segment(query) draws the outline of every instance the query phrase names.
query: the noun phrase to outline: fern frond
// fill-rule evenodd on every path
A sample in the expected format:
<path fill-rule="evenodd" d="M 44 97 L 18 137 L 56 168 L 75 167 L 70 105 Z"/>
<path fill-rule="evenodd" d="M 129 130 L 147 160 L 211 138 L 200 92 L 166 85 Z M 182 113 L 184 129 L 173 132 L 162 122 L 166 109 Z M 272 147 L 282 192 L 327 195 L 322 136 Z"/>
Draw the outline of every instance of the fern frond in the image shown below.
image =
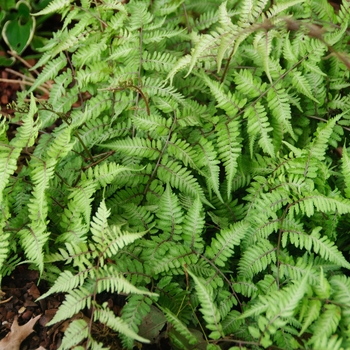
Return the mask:
<path fill-rule="evenodd" d="M 150 132 L 155 131 L 151 135 L 155 138 L 160 138 L 160 137 L 168 135 L 172 120 L 170 119 L 166 119 L 160 116 L 159 112 L 155 111 L 152 111 L 150 116 L 140 113 L 133 115 L 132 120 L 133 124 L 138 128 Z"/>
<path fill-rule="evenodd" d="M 350 285 L 349 278 L 345 276 L 337 276 L 335 275 L 330 278 L 329 282 L 332 288 L 331 298 L 341 305 L 341 312 L 342 318 L 341 323 L 345 326 L 349 325 L 350 315 Z"/>
<path fill-rule="evenodd" d="M 235 120 L 226 123 L 224 122 L 217 125 L 216 129 L 217 135 L 217 140 L 216 147 L 218 151 L 218 155 L 222 162 L 225 168 L 225 172 L 227 180 L 227 198 L 231 197 L 232 188 L 232 184 L 238 167 L 238 159 L 242 152 L 242 140 L 240 136 L 240 123 Z"/>
<path fill-rule="evenodd" d="M 187 326 L 183 324 L 179 318 L 167 308 L 164 308 L 160 307 L 160 308 L 163 312 L 166 318 L 178 332 L 182 335 L 188 340 L 189 344 L 194 345 L 198 343 L 198 339 L 190 332 Z"/>
<path fill-rule="evenodd" d="M 253 77 L 253 75 L 251 71 L 246 69 L 243 69 L 235 73 L 235 77 L 234 80 L 237 86 L 237 88 L 242 94 L 242 95 L 246 96 L 250 99 L 254 99 L 260 96 L 262 93 L 266 88 L 266 83 L 261 84 L 263 83 L 262 82 L 259 76 L 257 76 Z"/>
<path fill-rule="evenodd" d="M 304 317 L 299 321 L 303 321 L 303 326 L 301 330 L 300 331 L 299 335 L 302 335 L 310 326 L 314 321 L 318 319 L 321 311 L 322 304 L 320 300 L 307 300 L 307 309 L 305 317 Z"/>
<path fill-rule="evenodd" d="M 196 198 L 192 204 L 188 211 L 184 217 L 182 225 L 182 237 L 185 243 L 198 252 L 202 251 L 204 244 L 203 239 L 201 236 L 203 232 L 205 222 L 203 212 L 203 208 L 200 199 Z"/>
<path fill-rule="evenodd" d="M 161 150 L 163 147 L 161 140 L 154 140 L 144 139 L 135 137 L 133 138 L 126 138 L 122 140 L 118 140 L 112 143 L 104 144 L 100 146 L 111 149 L 115 151 L 121 152 L 129 156 L 145 157 L 153 160 L 158 158 Z"/>
<path fill-rule="evenodd" d="M 308 277 L 307 275 L 301 280 L 280 290 L 274 291 L 265 296 L 261 295 L 258 302 L 240 316 L 240 318 L 246 318 L 255 315 L 259 315 L 266 312 L 265 324 L 263 330 L 268 330 L 271 325 L 279 319 L 280 321 L 278 327 L 280 327 L 284 324 L 286 324 L 286 319 L 294 314 L 296 308 L 306 293 L 307 291 L 307 281 Z M 271 328 L 273 332 L 273 327 L 271 327 Z"/>
<path fill-rule="evenodd" d="M 312 142 L 309 147 L 309 157 L 314 157 L 321 161 L 321 162 L 324 161 L 325 157 L 325 153 L 328 147 L 328 142 L 333 131 L 335 125 L 338 120 L 340 119 L 341 115 L 336 116 L 338 117 L 333 118 L 326 123 L 318 127 L 313 141 Z"/>
<path fill-rule="evenodd" d="M 213 81 L 205 75 L 203 74 L 200 76 L 204 82 L 210 89 L 212 93 L 218 102 L 217 107 L 222 108 L 232 119 L 237 113 L 246 104 L 247 100 L 243 98 L 240 95 L 232 94 L 229 92 L 225 93 L 222 88 L 218 83 Z"/>
<path fill-rule="evenodd" d="M 90 309 L 93 292 L 93 285 L 90 283 L 73 290 L 69 291 L 66 295 L 66 299 L 65 299 L 53 318 L 47 325 L 52 325 L 56 323 L 64 320 L 73 316 L 86 307 Z"/>
<path fill-rule="evenodd" d="M 150 312 L 150 306 L 153 301 L 148 296 L 138 295 L 132 295 L 128 297 L 127 302 L 124 306 L 122 310 L 122 314 L 121 319 L 129 324 L 131 329 L 137 334 L 138 327 L 141 323 L 143 318 Z M 134 344 L 134 337 L 129 337 L 122 332 L 121 337 L 123 346 L 127 349 L 132 349 Z"/>
<path fill-rule="evenodd" d="M 189 166 L 195 170 L 199 170 L 198 158 L 198 154 L 195 150 L 192 145 L 185 141 L 178 138 L 177 134 L 173 134 L 171 139 L 169 140 L 167 150 L 169 155 L 170 155 L 177 159 L 182 161 L 185 166 Z"/>
<path fill-rule="evenodd" d="M 64 334 L 60 348 L 62 350 L 69 350 L 76 347 L 79 343 L 88 337 L 89 332 L 89 328 L 87 323 L 85 319 L 79 319 L 77 320 L 73 320 L 69 325 L 65 331 Z"/>
<path fill-rule="evenodd" d="M 117 254 L 117 252 L 127 245 L 132 243 L 136 240 L 142 237 L 146 232 L 132 233 L 125 231 L 121 231 L 120 226 L 114 225 L 109 227 L 109 229 L 104 232 L 102 232 L 97 229 L 92 237 L 101 253 L 101 258 L 106 259 Z"/>
<path fill-rule="evenodd" d="M 247 128 L 250 139 L 249 146 L 251 155 L 253 155 L 253 151 L 255 142 L 259 136 L 259 140 L 258 142 L 263 151 L 270 155 L 272 157 L 274 157 L 275 153 L 272 140 L 269 134 L 272 130 L 272 129 L 268 120 L 266 111 L 264 106 L 259 102 L 254 105 L 252 105 L 245 109 L 244 118 L 248 119 L 247 120 Z"/>
<path fill-rule="evenodd" d="M 303 0 L 290 0 L 285 2 L 279 3 L 275 3 L 266 11 L 267 13 L 267 18 L 271 18 L 291 7 L 299 4 L 303 2 Z"/>
<path fill-rule="evenodd" d="M 64 9 L 70 4 L 70 0 L 52 0 L 49 4 L 48 6 L 47 6 L 42 10 L 36 13 L 31 14 L 34 16 L 40 16 L 49 14 L 55 12 L 59 12 L 59 11 Z"/>
<path fill-rule="evenodd" d="M 213 238 L 210 246 L 207 246 L 206 253 L 207 257 L 214 263 L 219 266 L 225 266 L 225 262 L 231 257 L 233 256 L 233 250 L 234 246 L 238 246 L 243 238 L 248 233 L 250 228 L 250 224 L 246 222 L 242 221 L 231 226 L 227 229 L 223 229 Z"/>
<path fill-rule="evenodd" d="M 219 175 L 220 169 L 218 165 L 220 163 L 218 159 L 217 154 L 212 142 L 204 138 L 201 138 L 197 147 L 199 148 L 199 153 L 201 156 L 199 160 L 202 166 L 201 169 L 202 174 L 205 176 L 209 193 L 210 199 L 212 199 L 212 190 L 217 196 L 222 203 L 223 201 L 221 194 L 219 190 Z"/>
<path fill-rule="evenodd" d="M 185 168 L 175 161 L 166 161 L 163 156 L 162 163 L 157 172 L 159 179 L 166 183 L 170 183 L 172 187 L 174 187 L 182 191 L 193 198 L 199 197 L 203 203 L 207 204 L 211 206 L 209 202 L 206 199 L 203 191 L 196 180 L 190 172 Z"/>
<path fill-rule="evenodd" d="M 116 316 L 111 310 L 103 308 L 103 309 L 97 308 L 94 313 L 94 318 L 95 322 L 98 321 L 106 325 L 110 328 L 120 333 L 129 338 L 137 340 L 144 343 L 149 343 L 149 340 L 140 336 L 128 327 L 128 323 L 121 318 Z"/>
<path fill-rule="evenodd" d="M 319 101 L 314 97 L 310 86 L 306 78 L 302 74 L 301 72 L 297 71 L 293 71 L 290 73 L 292 77 L 291 82 L 296 89 L 297 91 L 306 96 L 310 99 L 319 104 Z"/>
<path fill-rule="evenodd" d="M 287 132 L 295 139 L 295 134 L 292 127 L 291 122 L 292 117 L 291 113 L 291 109 L 289 101 L 288 94 L 281 86 L 277 85 L 274 89 L 269 89 L 267 94 L 267 98 L 268 106 L 276 120 L 281 124 L 283 128 L 283 132 Z"/>
<path fill-rule="evenodd" d="M 139 231 L 147 231 L 150 233 L 154 233 L 158 231 L 155 227 L 153 230 L 154 224 L 154 215 L 148 210 L 142 206 L 138 206 L 133 203 L 127 203 L 122 206 L 124 212 L 122 215 L 127 221 L 127 225 L 130 227 L 132 232 Z M 143 198 L 143 193 L 142 196 Z"/>
<path fill-rule="evenodd" d="M 192 57 L 191 59 L 191 55 L 186 55 L 182 57 L 181 57 L 173 67 L 168 74 L 166 78 L 167 82 L 168 80 L 170 81 L 170 85 L 173 85 L 173 80 L 175 76 L 178 72 L 186 67 L 190 64 Z"/>
<path fill-rule="evenodd" d="M 198 256 L 187 246 L 182 246 L 178 243 L 171 242 L 167 242 L 159 245 L 156 254 L 152 254 L 152 256 L 147 256 L 147 254 L 143 254 L 143 260 L 147 261 L 147 265 L 152 269 L 153 273 L 158 274 L 171 271 L 174 274 L 183 274 L 183 266 L 185 265 L 190 266 L 196 264 L 198 260 Z"/>
<path fill-rule="evenodd" d="M 214 301 L 213 295 L 213 291 L 210 285 L 208 285 L 204 279 L 200 277 L 195 276 L 190 270 L 187 270 L 189 274 L 195 282 L 195 289 L 201 306 L 200 311 L 202 312 L 204 320 L 206 321 L 206 327 L 212 331 L 209 336 L 213 339 L 218 339 L 223 335 L 222 327 L 220 318 L 220 314 Z"/>
<path fill-rule="evenodd" d="M 311 343 L 317 344 L 320 338 L 326 337 L 330 337 L 334 333 L 335 333 L 339 324 L 341 317 L 341 308 L 337 305 L 331 304 L 327 304 L 323 306 L 324 310 L 319 317 L 315 322 L 313 326 L 313 335 L 309 341 Z"/>
<path fill-rule="evenodd" d="M 34 143 L 37 137 L 40 126 L 40 121 L 34 121 L 34 117 L 38 110 L 35 101 L 33 94 L 31 97 L 29 111 L 24 117 L 22 121 L 23 123 L 17 130 L 16 136 L 8 143 L 6 137 L 6 141 L 0 143 L 0 170 L 1 174 L 0 181 L 0 203 L 2 203 L 3 191 L 7 185 L 11 176 L 15 171 L 17 167 L 17 160 L 23 147 L 31 147 Z M 2 134 L 4 135 L 6 131 L 2 123 Z"/>
<path fill-rule="evenodd" d="M 276 248 L 267 240 L 260 239 L 254 246 L 249 247 L 245 250 L 239 263 L 239 273 L 241 276 L 245 276 L 249 278 L 253 277 L 256 274 L 264 270 L 268 265 L 272 263 L 276 263 Z"/>
<path fill-rule="evenodd" d="M 298 202 L 297 200 L 290 208 L 290 214 L 304 212 L 309 218 L 313 215 L 315 210 L 323 212 L 336 212 L 340 215 L 344 214 L 349 213 L 350 209 L 350 201 L 337 196 L 332 196 L 327 197 L 319 193 L 315 190 L 313 194 L 306 195 L 305 197 L 301 197 Z"/>
<path fill-rule="evenodd" d="M 191 58 L 189 62 L 189 68 L 187 73 L 184 78 L 188 77 L 192 71 L 194 67 L 200 58 L 208 49 L 208 48 L 212 47 L 215 41 L 215 33 L 211 33 L 213 34 L 202 34 L 199 39 L 196 43 L 195 47 L 192 52 L 191 54 Z"/>
<path fill-rule="evenodd" d="M 322 237 L 320 235 L 321 227 L 317 227 L 313 229 L 311 234 L 309 235 L 303 232 L 284 232 L 283 236 L 285 235 L 289 237 L 291 243 L 295 245 L 298 249 L 299 247 L 302 249 L 304 248 L 310 252 L 313 251 L 318 254 L 324 259 L 328 260 L 337 264 L 343 267 L 350 268 L 350 262 L 346 261 L 341 252 L 337 248 L 326 236 Z M 286 241 L 284 237 L 282 245 L 285 246 Z"/>
<path fill-rule="evenodd" d="M 169 233 L 171 238 L 178 241 L 181 233 L 181 226 L 183 219 L 183 215 L 179 201 L 177 196 L 173 194 L 169 185 L 167 185 L 166 189 L 160 199 L 159 204 L 159 208 L 156 214 L 157 218 L 156 224 L 159 229 L 166 233 Z"/>

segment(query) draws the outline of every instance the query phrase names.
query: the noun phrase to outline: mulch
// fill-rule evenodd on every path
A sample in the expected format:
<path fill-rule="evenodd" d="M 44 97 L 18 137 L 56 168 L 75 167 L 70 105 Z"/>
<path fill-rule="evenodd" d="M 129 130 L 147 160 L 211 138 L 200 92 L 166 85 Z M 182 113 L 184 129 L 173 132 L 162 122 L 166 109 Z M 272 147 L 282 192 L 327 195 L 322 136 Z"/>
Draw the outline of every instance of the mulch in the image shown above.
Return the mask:
<path fill-rule="evenodd" d="M 32 333 L 21 345 L 21 350 L 37 349 L 41 346 L 46 349 L 55 350 L 59 347 L 62 335 L 58 328 L 54 331 L 48 331 L 46 324 L 52 319 L 65 296 L 57 295 L 54 297 L 49 297 L 36 302 L 36 299 L 40 297 L 42 293 L 39 289 L 47 290 L 47 286 L 43 282 L 38 289 L 37 283 L 39 279 L 39 275 L 37 271 L 30 270 L 24 265 L 20 265 L 9 277 L 5 277 L 2 282 L 2 300 L 0 303 L 0 319 L 1 323 L 0 330 L 0 338 L 4 338 L 10 331 L 14 319 L 18 314 L 18 321 L 19 325 L 25 324 L 32 318 L 38 315 L 42 315 L 34 328 L 36 332 Z"/>

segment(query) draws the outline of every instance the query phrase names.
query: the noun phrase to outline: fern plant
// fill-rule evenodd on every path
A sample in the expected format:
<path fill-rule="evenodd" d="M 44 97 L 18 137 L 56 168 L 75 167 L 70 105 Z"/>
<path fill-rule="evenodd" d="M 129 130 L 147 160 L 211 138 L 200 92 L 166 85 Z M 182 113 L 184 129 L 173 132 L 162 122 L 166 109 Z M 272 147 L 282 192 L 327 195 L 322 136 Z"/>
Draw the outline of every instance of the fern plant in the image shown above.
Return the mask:
<path fill-rule="evenodd" d="M 345 1 L 337 11 L 325 0 L 249 1 L 131 1 L 127 3 L 112 0 L 80 2 L 53 0 L 38 16 L 60 11 L 63 20 L 62 27 L 44 47 L 41 59 L 33 69 L 43 66 L 42 72 L 31 88 L 18 97 L 16 121 L 21 122 L 14 139 L 8 140 L 6 131 L 10 122 L 2 118 L 0 148 L 1 198 L 0 272 L 8 275 L 19 261 L 25 260 L 53 285 L 41 298 L 56 292 L 66 292 L 66 299 L 50 324 L 69 318 L 86 308 L 91 310 L 90 320 L 81 319 L 71 322 L 60 348 L 103 349 L 103 344 L 95 339 L 91 324 L 99 322 L 118 332 L 124 349 L 132 349 L 136 342 L 153 341 L 139 335 L 140 326 L 154 306 L 163 313 L 167 324 L 165 331 L 173 347 L 179 349 L 262 349 L 271 347 L 285 349 L 349 349 L 349 259 L 350 168 L 346 140 L 349 129 L 349 61 L 347 56 L 350 3 Z M 120 317 L 97 301 L 101 292 L 126 294 L 127 298 Z M 44 104 L 34 92 L 47 80 L 55 81 L 48 100 Z M 34 144 L 34 150 L 23 167 L 17 168 L 19 156 Z M 336 149 L 343 151 L 340 159 Z M 46 132 L 54 124 L 53 132 Z"/>

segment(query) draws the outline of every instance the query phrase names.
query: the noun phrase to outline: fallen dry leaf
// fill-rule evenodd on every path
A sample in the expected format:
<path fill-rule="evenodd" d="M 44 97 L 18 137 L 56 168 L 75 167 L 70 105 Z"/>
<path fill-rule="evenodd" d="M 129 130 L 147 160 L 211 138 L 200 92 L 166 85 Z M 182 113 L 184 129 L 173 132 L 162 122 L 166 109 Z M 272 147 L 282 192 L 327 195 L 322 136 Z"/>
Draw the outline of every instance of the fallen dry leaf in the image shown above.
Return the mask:
<path fill-rule="evenodd" d="M 0 341 L 0 349 L 3 350 L 20 350 L 20 346 L 23 340 L 24 340 L 34 331 L 33 328 L 35 324 L 41 316 L 42 315 L 39 315 L 32 319 L 22 326 L 19 326 L 17 321 L 17 317 L 16 316 L 11 327 L 11 331 Z"/>

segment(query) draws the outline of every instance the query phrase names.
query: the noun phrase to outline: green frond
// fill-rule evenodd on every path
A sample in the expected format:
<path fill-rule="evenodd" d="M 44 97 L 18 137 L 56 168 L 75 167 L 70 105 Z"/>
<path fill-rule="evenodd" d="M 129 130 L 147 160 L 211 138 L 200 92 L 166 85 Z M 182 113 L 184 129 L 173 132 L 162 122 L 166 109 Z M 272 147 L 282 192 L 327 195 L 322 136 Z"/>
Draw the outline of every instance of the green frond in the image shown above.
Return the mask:
<path fill-rule="evenodd" d="M 72 62 L 79 68 L 84 66 L 84 65 L 96 62 L 100 60 L 103 53 L 108 47 L 106 43 L 107 38 L 99 34 L 97 39 L 93 40 L 93 43 L 87 43 L 83 46 L 79 47 L 75 54 L 72 57 Z"/>
<path fill-rule="evenodd" d="M 129 338 L 137 340 L 144 343 L 149 343 L 149 340 L 140 336 L 131 329 L 129 328 L 128 323 L 121 318 L 120 317 L 116 317 L 112 311 L 105 308 L 101 309 L 99 308 L 95 310 L 94 316 L 94 320 L 100 322 L 104 324 L 110 328 L 120 333 Z"/>
<path fill-rule="evenodd" d="M 198 339 L 190 332 L 186 325 L 181 322 L 178 317 L 167 308 L 164 308 L 160 307 L 169 323 L 182 335 L 188 340 L 189 344 L 194 345 L 198 343 Z"/>
<path fill-rule="evenodd" d="M 289 238 L 290 242 L 298 248 L 302 249 L 304 248 L 309 252 L 313 251 L 318 254 L 324 259 L 328 260 L 341 266 L 350 269 L 350 263 L 346 261 L 343 255 L 331 241 L 325 236 L 321 237 L 320 232 L 322 228 L 320 227 L 315 227 L 310 235 L 304 232 L 289 232 L 287 231 L 283 233 L 282 246 L 285 246 L 287 241 L 287 237 Z"/>
<path fill-rule="evenodd" d="M 310 326 L 314 321 L 318 319 L 321 312 L 322 304 L 320 300 L 306 300 L 306 308 L 305 314 L 303 318 L 300 318 L 300 321 L 302 321 L 303 325 L 302 329 L 301 329 L 299 334 L 302 335 Z"/>
<path fill-rule="evenodd" d="M 307 283 L 306 283 L 308 276 L 306 275 L 303 279 L 280 290 L 274 291 L 266 295 L 260 295 L 259 300 L 251 309 L 243 313 L 239 318 L 246 318 L 255 315 L 260 315 L 266 312 L 266 317 L 258 318 L 258 324 L 260 319 L 259 329 L 262 331 L 268 330 L 270 326 L 273 333 L 273 323 L 277 322 L 275 326 L 280 327 L 286 324 L 286 318 L 291 317 L 294 313 L 296 308 L 306 293 L 307 291 Z"/>
<path fill-rule="evenodd" d="M 350 307 L 349 309 L 350 301 L 350 291 L 349 284 L 350 286 L 349 279 L 345 276 L 332 276 L 329 282 L 332 289 L 331 298 L 335 300 L 341 307 L 341 317 L 340 326 L 341 328 L 348 327 L 350 318 Z"/>
<path fill-rule="evenodd" d="M 201 57 L 208 49 L 212 47 L 214 43 L 216 38 L 214 33 L 210 34 L 202 34 L 197 42 L 192 52 L 191 53 L 191 58 L 189 62 L 189 68 L 187 73 L 184 78 L 188 77 L 197 63 Z"/>
<path fill-rule="evenodd" d="M 143 254 L 143 258 L 147 263 L 150 268 L 155 274 L 166 273 L 170 271 L 174 274 L 184 274 L 184 265 L 190 266 L 197 263 L 198 257 L 189 247 L 185 246 L 181 246 L 181 243 L 169 242 L 165 242 L 167 243 L 160 244 L 155 253 L 150 256 Z"/>
<path fill-rule="evenodd" d="M 148 296 L 138 295 L 132 295 L 128 297 L 127 302 L 123 307 L 122 312 L 121 319 L 126 322 L 130 325 L 130 329 L 136 333 L 138 332 L 138 328 L 141 323 L 143 318 L 150 312 L 150 306 L 153 302 Z M 121 336 L 123 347 L 131 350 L 133 347 L 135 338 L 129 336 L 122 332 Z"/>
<path fill-rule="evenodd" d="M 162 162 L 157 171 L 159 179 L 166 183 L 170 183 L 171 186 L 176 188 L 188 195 L 194 198 L 199 197 L 203 203 L 210 205 L 210 203 L 205 199 L 204 193 L 202 189 L 191 172 L 181 166 L 178 162 L 174 161 L 166 161 L 163 156 Z"/>
<path fill-rule="evenodd" d="M 238 166 L 238 159 L 241 154 L 242 150 L 242 140 L 240 137 L 240 124 L 237 120 L 233 120 L 226 123 L 222 122 L 216 127 L 217 137 L 216 149 L 218 150 L 218 158 L 222 161 L 225 168 L 225 172 L 227 180 L 227 198 L 231 197 L 232 188 L 232 184 L 235 177 Z"/>
<path fill-rule="evenodd" d="M 314 341 L 313 345 L 313 349 L 324 350 L 332 349 L 337 350 L 342 350 L 343 348 L 342 343 L 343 345 L 343 339 L 337 335 L 328 336 L 323 334 L 324 335 L 320 335 L 317 339 L 313 339 Z"/>
<path fill-rule="evenodd" d="M 283 133 L 289 133 L 295 139 L 295 134 L 292 127 L 291 122 L 292 117 L 291 112 L 290 102 L 289 101 L 288 94 L 280 85 L 276 85 L 274 89 L 269 89 L 267 94 L 267 98 L 268 106 L 272 114 L 280 124 L 283 129 Z"/>
<path fill-rule="evenodd" d="M 272 263 L 276 263 L 276 248 L 267 240 L 261 239 L 253 246 L 249 247 L 245 250 L 239 263 L 239 275 L 252 278 L 251 277 L 267 268 L 268 265 Z"/>
<path fill-rule="evenodd" d="M 278 3 L 274 3 L 267 11 L 267 18 L 271 18 L 283 12 L 287 9 L 298 4 L 303 3 L 303 0 L 289 0 L 284 2 Z"/>
<path fill-rule="evenodd" d="M 250 99 L 253 99 L 259 97 L 265 89 L 266 88 L 266 84 L 261 81 L 260 77 L 257 76 L 253 77 L 253 75 L 251 71 L 246 69 L 243 69 L 235 73 L 234 80 L 237 86 L 237 89 L 244 95 Z"/>
<path fill-rule="evenodd" d="M 96 231 L 92 238 L 95 241 L 98 248 L 101 253 L 101 258 L 106 259 L 117 254 L 117 252 L 126 246 L 132 243 L 136 240 L 142 237 L 146 232 L 135 233 L 131 233 L 126 231 L 121 231 L 121 227 L 114 225 L 109 227 L 109 229 L 104 232 Z"/>
<path fill-rule="evenodd" d="M 313 1 L 311 2 L 311 6 L 314 12 L 317 14 L 318 18 L 322 19 L 322 20 L 331 22 L 336 23 L 337 21 L 336 16 L 334 12 L 334 8 L 328 2 L 324 0 L 317 1 L 319 2 Z"/>
<path fill-rule="evenodd" d="M 258 143 L 264 152 L 273 157 L 275 156 L 275 153 L 272 139 L 269 133 L 272 131 L 267 115 L 265 107 L 259 102 L 246 108 L 244 114 L 244 118 L 247 119 L 247 129 L 250 137 L 249 148 L 252 157 L 253 151 L 255 144 L 257 138 L 259 138 Z"/>
<path fill-rule="evenodd" d="M 291 256 L 284 252 L 283 257 L 280 257 L 280 267 L 279 271 L 280 275 L 280 278 L 289 278 L 295 280 L 301 280 L 304 275 L 308 272 L 309 281 L 310 285 L 317 285 L 319 281 L 319 268 L 326 269 L 326 260 L 319 261 L 319 257 L 315 258 L 313 254 L 305 253 L 302 257 L 298 257 L 295 259 Z M 281 238 L 284 239 L 284 236 Z M 309 267 L 312 266 L 312 268 Z"/>
<path fill-rule="evenodd" d="M 201 305 L 200 311 L 202 312 L 203 317 L 206 322 L 206 327 L 213 332 L 209 333 L 209 337 L 213 339 L 217 339 L 221 337 L 223 333 L 222 328 L 219 311 L 214 301 L 212 288 L 206 282 L 203 278 L 195 276 L 189 269 L 187 271 L 194 281 L 196 293 Z"/>
<path fill-rule="evenodd" d="M 47 325 L 52 325 L 56 323 L 70 318 L 86 307 L 90 309 L 93 292 L 93 284 L 86 284 L 83 286 L 81 286 L 68 292 L 65 299 L 53 318 Z"/>
<path fill-rule="evenodd" d="M 163 136 L 167 136 L 168 135 L 172 120 L 163 118 L 156 110 L 151 112 L 153 113 L 149 117 L 148 115 L 139 113 L 132 116 L 132 121 L 134 125 L 138 128 L 148 132 L 155 131 L 151 135 L 155 138 L 159 138 Z"/>
<path fill-rule="evenodd" d="M 212 142 L 204 138 L 201 138 L 198 145 L 199 153 L 201 156 L 200 162 L 202 166 L 201 168 L 201 172 L 205 177 L 209 194 L 210 199 L 212 199 L 212 190 L 222 203 L 223 201 L 219 188 L 219 171 L 220 173 L 219 162 L 217 155 L 217 153 Z"/>
<path fill-rule="evenodd" d="M 236 310 L 232 310 L 222 321 L 222 328 L 225 335 L 234 333 L 239 330 L 242 325 L 242 320 L 239 319 L 240 313 Z"/>
<path fill-rule="evenodd" d="M 168 74 L 166 78 L 166 80 L 169 80 L 171 85 L 173 84 L 173 80 L 176 74 L 181 70 L 190 65 L 191 61 L 191 55 L 186 55 L 182 57 L 181 57 L 172 68 Z"/>
<path fill-rule="evenodd" d="M 87 338 L 89 334 L 89 328 L 87 323 L 86 320 L 82 319 L 77 319 L 69 323 L 69 325 L 65 331 L 64 334 L 60 348 L 62 350 L 69 350 L 73 348 L 73 347 L 76 348 L 76 345 L 80 344 L 83 340 Z"/>
<path fill-rule="evenodd" d="M 204 245 L 203 238 L 200 236 L 202 235 L 205 223 L 203 212 L 203 207 L 199 198 L 198 197 L 193 201 L 192 205 L 187 212 L 184 217 L 182 225 L 182 233 L 181 235 L 184 242 L 186 244 L 198 252 L 202 252 Z"/>
<path fill-rule="evenodd" d="M 239 21 L 240 25 L 244 26 L 244 27 L 248 25 L 249 22 L 255 22 L 258 17 L 260 16 L 269 0 L 261 0 L 253 1 L 255 0 L 250 0 L 245 2 L 244 2 L 241 7 L 241 11 Z"/>
<path fill-rule="evenodd" d="M 206 75 L 202 74 L 200 77 L 202 78 L 204 82 L 210 89 L 217 101 L 217 107 L 221 108 L 227 113 L 229 117 L 234 117 L 241 109 L 245 105 L 247 100 L 243 98 L 240 95 L 232 94 L 229 92 L 225 93 L 222 88 L 218 83 L 211 80 Z"/>
<path fill-rule="evenodd" d="M 132 172 L 137 170 L 129 167 L 120 166 L 120 165 L 113 162 L 103 163 L 92 168 L 89 168 L 87 175 L 88 180 L 94 181 L 97 186 L 97 183 L 99 187 L 105 187 L 113 182 L 119 176 L 127 173 L 128 172 Z"/>
<path fill-rule="evenodd" d="M 70 0 L 52 0 L 49 4 L 48 6 L 47 6 L 42 10 L 36 13 L 31 14 L 34 16 L 40 16 L 48 14 L 62 10 L 67 7 L 70 3 Z"/>
<path fill-rule="evenodd" d="M 306 78 L 302 74 L 301 72 L 297 71 L 293 71 L 290 73 L 292 78 L 291 81 L 292 84 L 298 92 L 304 95 L 318 104 L 319 104 L 319 101 L 315 98 L 314 97 L 310 86 Z"/>
<path fill-rule="evenodd" d="M 148 77 L 148 78 L 144 79 L 143 84 L 143 88 L 150 98 L 160 98 L 158 97 L 169 98 L 173 102 L 176 107 L 179 105 L 192 109 L 192 105 L 187 102 L 182 94 L 177 91 L 174 87 L 170 86 L 166 86 L 166 83 L 162 82 L 159 80 Z"/>
<path fill-rule="evenodd" d="M 138 206 L 133 203 L 122 204 L 122 208 L 124 212 L 122 215 L 126 220 L 128 225 L 132 231 L 147 231 L 150 233 L 154 233 L 158 231 L 156 228 L 152 228 L 155 226 L 154 221 L 154 214 L 142 206 Z"/>
<path fill-rule="evenodd" d="M 315 322 L 313 326 L 313 335 L 309 341 L 309 343 L 317 345 L 316 344 L 319 342 L 320 338 L 327 337 L 329 338 L 337 330 L 341 316 L 341 309 L 338 305 L 330 304 L 325 304 L 323 307 L 323 311 L 320 316 Z"/>
<path fill-rule="evenodd" d="M 67 292 L 76 288 L 83 285 L 85 280 L 86 279 L 88 275 L 88 271 L 86 270 L 73 275 L 72 271 L 66 270 L 62 272 L 61 272 L 58 278 L 55 282 L 55 284 L 51 287 L 49 291 L 41 295 L 37 300 L 41 300 L 54 293 L 65 292 Z"/>
<path fill-rule="evenodd" d="M 122 349 L 131 350 L 141 342 L 154 342 L 165 336 L 173 348 L 186 349 L 201 347 L 216 350 L 227 340 L 233 342 L 232 348 L 261 348 L 337 350 L 350 348 L 350 283 L 345 269 L 349 269 L 350 160 L 345 140 L 350 124 L 348 32 L 350 21 L 350 2 L 345 1 L 336 9 L 325 0 L 226 0 L 172 0 L 136 1 L 52 0 L 50 4 L 36 15 L 60 13 L 63 26 L 39 49 L 42 54 L 32 71 L 40 70 L 29 91 L 50 89 L 49 100 L 36 99 L 26 91 L 18 92 L 14 118 L 0 117 L 0 279 L 12 273 L 19 263 L 29 263 L 52 287 L 39 298 L 44 299 L 55 293 L 65 293 L 65 299 L 49 325 L 57 324 L 89 309 L 91 318 L 73 319 L 64 335 L 61 348 L 108 350 L 90 326 L 95 322 L 118 333 Z M 100 295 L 125 295 L 120 318 L 102 302 Z M 157 313 L 167 329 L 156 338 L 143 330 Z"/>
<path fill-rule="evenodd" d="M 239 246 L 241 241 L 244 237 L 250 230 L 250 224 L 246 222 L 242 221 L 231 226 L 227 229 L 223 229 L 213 238 L 210 246 L 207 246 L 206 252 L 206 256 L 214 263 L 219 266 L 225 266 L 225 262 L 231 257 L 232 257 L 234 252 L 233 250 L 234 246 Z"/>
<path fill-rule="evenodd" d="M 166 233 L 170 234 L 170 237 L 175 240 L 179 240 L 182 229 L 181 225 L 183 220 L 183 215 L 180 204 L 177 197 L 171 190 L 170 186 L 167 185 L 166 189 L 160 199 L 159 204 L 159 208 L 156 214 L 157 218 L 156 225 L 158 229 Z"/>
<path fill-rule="evenodd" d="M 156 289 L 159 294 L 159 298 L 157 304 L 171 311 L 182 323 L 187 325 L 190 324 L 193 315 L 193 311 L 190 305 L 183 305 L 184 300 L 188 297 L 188 291 L 184 289 L 181 282 L 175 282 L 173 276 L 165 276 L 160 279 L 157 285 Z"/>
<path fill-rule="evenodd" d="M 167 144 L 167 150 L 168 154 L 181 161 L 182 161 L 185 166 L 190 166 L 192 169 L 199 170 L 199 164 L 198 154 L 193 147 L 193 146 L 184 140 L 179 139 L 177 135 L 173 133 L 172 137 Z"/>
<path fill-rule="evenodd" d="M 34 97 L 31 93 L 31 96 L 29 110 L 21 122 L 23 123 L 17 130 L 16 136 L 9 142 L 5 141 L 6 143 L 1 142 L 0 147 L 0 169 L 1 173 L 0 182 L 0 199 L 2 199 L 2 193 L 8 183 L 10 177 L 15 171 L 17 167 L 17 160 L 23 147 L 31 147 L 34 143 L 36 138 L 37 138 L 41 122 L 33 120 L 38 110 Z M 2 135 L 7 131 L 2 125 Z"/>
<path fill-rule="evenodd" d="M 290 210 L 290 214 L 296 213 L 297 214 L 301 212 L 306 214 L 306 216 L 310 217 L 314 214 L 315 210 L 328 213 L 334 213 L 336 212 L 340 215 L 349 213 L 350 209 L 350 201 L 347 199 L 332 195 L 332 196 L 327 197 L 315 191 L 312 195 L 310 194 L 302 197 L 291 206 Z"/>
<path fill-rule="evenodd" d="M 328 147 L 328 142 L 331 135 L 333 131 L 333 129 L 336 123 L 340 118 L 342 116 L 338 115 L 337 117 L 333 118 L 326 123 L 318 127 L 316 131 L 314 139 L 312 143 L 310 144 L 309 149 L 309 157 L 314 157 L 321 161 L 324 161 L 325 157 L 325 153 Z"/>

